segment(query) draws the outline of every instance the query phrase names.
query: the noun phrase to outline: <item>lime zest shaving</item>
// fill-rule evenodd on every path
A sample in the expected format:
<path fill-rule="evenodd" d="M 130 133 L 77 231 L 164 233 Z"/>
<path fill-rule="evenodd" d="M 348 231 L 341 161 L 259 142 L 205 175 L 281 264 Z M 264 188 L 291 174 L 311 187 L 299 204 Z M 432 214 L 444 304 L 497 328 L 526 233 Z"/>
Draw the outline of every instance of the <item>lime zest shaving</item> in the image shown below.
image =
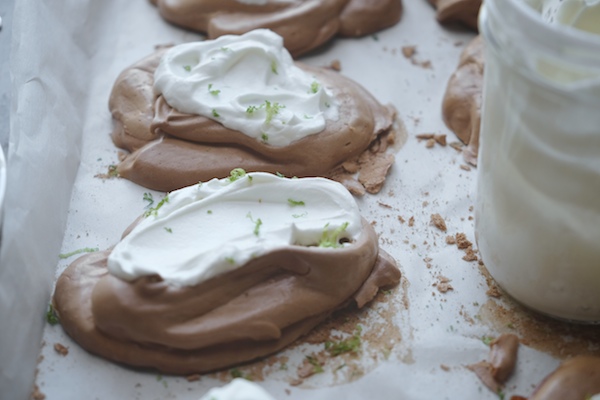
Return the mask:
<path fill-rule="evenodd" d="M 60 323 L 60 321 L 52 304 L 51 302 L 48 306 L 48 309 L 46 315 L 46 319 L 49 324 L 53 326 L 59 323 Z"/>
<path fill-rule="evenodd" d="M 266 117 L 265 121 L 266 125 L 271 123 L 274 116 L 278 114 L 280 109 L 285 108 L 285 106 L 278 103 L 279 102 L 274 102 L 272 103 L 265 99 Z"/>
<path fill-rule="evenodd" d="M 311 84 L 311 85 L 310 89 L 313 94 L 316 94 L 319 90 L 320 87 L 318 82 L 317 81 L 313 81 Z"/>
<path fill-rule="evenodd" d="M 326 350 L 333 356 L 338 356 L 338 355 L 350 352 L 354 353 L 358 353 L 361 348 L 361 339 L 362 327 L 359 325 L 357 325 L 354 333 L 349 339 L 341 340 L 336 342 L 332 341 L 326 341 L 324 345 Z"/>
<path fill-rule="evenodd" d="M 290 206 L 294 207 L 299 206 L 305 206 L 305 202 L 303 201 L 293 200 L 295 199 L 288 198 L 288 202 Z"/>
<path fill-rule="evenodd" d="M 84 248 L 78 249 L 68 253 L 63 253 L 59 254 L 59 258 L 62 259 L 66 259 L 78 254 L 95 252 L 99 251 L 99 248 L 94 248 L 86 247 Z"/>
<path fill-rule="evenodd" d="M 339 242 L 339 237 L 341 233 L 345 231 L 349 224 L 350 223 L 346 222 L 339 227 L 332 231 L 328 230 L 329 223 L 326 224 L 319 243 L 318 247 L 329 248 L 339 248 L 343 246 Z"/>

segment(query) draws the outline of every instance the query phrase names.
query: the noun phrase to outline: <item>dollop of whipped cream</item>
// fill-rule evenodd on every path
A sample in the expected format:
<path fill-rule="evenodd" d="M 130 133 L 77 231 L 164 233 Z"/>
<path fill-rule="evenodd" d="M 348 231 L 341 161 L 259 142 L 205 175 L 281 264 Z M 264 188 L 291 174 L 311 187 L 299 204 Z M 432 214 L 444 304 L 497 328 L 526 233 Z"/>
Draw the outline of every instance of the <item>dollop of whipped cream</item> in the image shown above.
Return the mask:
<path fill-rule="evenodd" d="M 173 47 L 163 56 L 154 76 L 154 89 L 157 94 L 161 94 L 169 105 L 181 112 L 203 116 L 217 121 L 226 127 L 240 132 L 273 146 L 285 146 L 304 137 L 321 132 L 326 127 L 326 120 L 338 120 L 338 108 L 333 95 L 312 76 L 295 65 L 280 36 L 270 30 L 258 29 L 240 36 L 228 35 L 212 40 L 184 44 Z"/>
<path fill-rule="evenodd" d="M 217 275 L 239 268 L 252 259 L 271 251 L 292 246 L 320 246 L 325 251 L 333 251 L 358 239 L 362 231 L 362 220 L 355 200 L 341 184 L 324 178 L 287 178 L 265 173 L 246 173 L 242 170 L 234 170 L 229 178 L 212 180 L 171 192 L 154 208 L 148 211 L 145 218 L 115 246 L 108 259 L 108 270 L 114 275 L 129 282 L 143 276 L 158 274 L 163 280 L 176 285 L 192 286 Z"/>
<path fill-rule="evenodd" d="M 200 400 L 276 400 L 259 385 L 242 378 L 236 378 L 226 385 L 222 387 L 214 388 L 208 391 Z"/>

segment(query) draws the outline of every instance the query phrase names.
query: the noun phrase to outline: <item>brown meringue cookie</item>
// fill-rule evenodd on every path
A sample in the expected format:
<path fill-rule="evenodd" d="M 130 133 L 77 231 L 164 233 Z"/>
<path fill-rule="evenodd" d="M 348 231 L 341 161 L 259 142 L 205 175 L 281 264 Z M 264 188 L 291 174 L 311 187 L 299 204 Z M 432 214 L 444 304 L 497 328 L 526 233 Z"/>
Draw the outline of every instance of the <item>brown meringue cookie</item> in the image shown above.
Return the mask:
<path fill-rule="evenodd" d="M 360 308 L 373 299 L 380 287 L 394 286 L 399 282 L 400 273 L 393 259 L 378 247 L 377 236 L 369 223 L 363 219 L 363 231 L 358 240 L 347 247 L 332 249 L 296 246 L 274 251 L 254 259 L 238 269 L 217 276 L 191 287 L 174 286 L 166 283 L 157 276 L 142 277 L 129 283 L 112 275 L 107 271 L 107 258 L 111 250 L 86 255 L 73 262 L 57 280 L 53 303 L 65 331 L 87 351 L 113 361 L 136 367 L 155 369 L 168 374 L 195 374 L 226 368 L 256 359 L 278 351 L 309 331 L 336 310 L 354 303 Z"/>
<path fill-rule="evenodd" d="M 117 169 L 120 176 L 146 187 L 161 191 L 171 191 L 202 181 L 229 176 L 231 169 L 240 167 L 249 172 L 261 171 L 301 177 L 310 176 L 330 177 L 337 180 L 345 162 L 355 160 L 358 166 L 358 182 L 344 175 L 345 185 L 355 194 L 378 193 L 389 170 L 394 161 L 393 155 L 386 153 L 389 143 L 394 142 L 392 128 L 396 110 L 391 106 L 382 106 L 360 85 L 328 69 L 296 64 L 314 76 L 333 93 L 339 105 L 339 118 L 335 121 L 328 120 L 323 131 L 296 141 L 285 147 L 271 146 L 237 131 L 226 128 L 218 122 L 198 115 L 184 114 L 170 107 L 161 95 L 156 97 L 153 91 L 153 74 L 165 49 L 161 49 L 122 72 L 115 83 L 110 98 L 109 107 L 115 121 L 112 137 L 115 145 L 131 152 L 123 157 Z"/>
<path fill-rule="evenodd" d="M 402 0 L 304 0 L 268 1 L 264 4 L 249 4 L 234 0 L 150 0 L 157 6 L 163 18 L 176 25 L 206 33 L 209 39 L 213 39 L 226 34 L 242 34 L 255 29 L 264 28 L 271 29 L 284 38 L 284 44 L 294 58 L 322 45 L 336 35 L 352 37 L 364 36 L 394 25 L 400 20 L 402 13 Z"/>
<path fill-rule="evenodd" d="M 456 22 L 461 23 L 474 30 L 478 30 L 478 18 L 479 10 L 483 0 L 429 0 L 431 4 L 435 6 L 437 10 L 437 20 L 441 23 L 452 23 Z"/>
<path fill-rule="evenodd" d="M 578 356 L 563 362 L 556 370 L 546 377 L 533 393 L 529 400 L 579 400 L 588 399 L 592 396 L 600 393 L 600 357 L 586 356 Z"/>
<path fill-rule="evenodd" d="M 481 118 L 481 111 L 483 76 L 484 72 L 483 43 L 481 36 L 477 36 L 462 52 L 457 69 L 452 75 L 447 86 L 442 105 L 442 113 L 444 121 L 448 128 L 454 132 L 460 140 L 467 145 L 463 151 L 465 161 L 476 166 L 478 153 Z"/>

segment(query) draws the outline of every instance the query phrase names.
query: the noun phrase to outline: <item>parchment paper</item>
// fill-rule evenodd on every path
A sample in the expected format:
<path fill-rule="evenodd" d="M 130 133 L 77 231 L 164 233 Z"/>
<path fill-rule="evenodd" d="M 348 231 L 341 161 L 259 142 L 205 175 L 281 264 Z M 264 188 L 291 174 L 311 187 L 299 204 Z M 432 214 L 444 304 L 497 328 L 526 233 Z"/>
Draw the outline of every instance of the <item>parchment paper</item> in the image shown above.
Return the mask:
<path fill-rule="evenodd" d="M 8 188 L 0 267 L 0 392 L 3 399 L 27 398 L 34 381 L 47 399 L 198 399 L 210 388 L 231 379 L 230 372 L 207 375 L 191 383 L 183 377 L 166 377 L 113 364 L 83 351 L 59 327 L 45 324 L 44 316 L 55 278 L 75 257 L 60 261 L 57 255 L 87 247 L 103 249 L 117 242 L 126 226 L 144 210 L 143 193 L 150 191 L 123 179 L 102 179 L 109 165 L 117 163 L 117 150 L 108 137 L 113 125 L 106 105 L 112 84 L 121 70 L 153 51 L 154 45 L 198 40 L 202 36 L 168 25 L 148 1 L 72 0 L 60 2 L 23 0 L 15 7 L 12 61 L 13 96 Z M 505 393 L 528 395 L 533 385 L 558 365 L 557 356 L 598 351 L 597 338 L 560 353 L 543 348 L 524 327 L 530 319 L 503 295 L 499 300 L 486 294 L 490 286 L 476 261 L 463 261 L 464 252 L 445 242 L 445 237 L 463 231 L 474 244 L 473 215 L 476 169 L 466 170 L 461 154 L 449 146 L 428 148 L 414 137 L 420 133 L 444 133 L 450 142 L 457 140 L 441 121 L 440 105 L 448 78 L 456 66 L 461 49 L 475 35 L 471 32 L 445 29 L 436 22 L 434 9 L 424 0 L 405 0 L 405 13 L 398 26 L 362 39 L 341 39 L 301 60 L 321 67 L 336 59 L 341 62 L 341 73 L 361 83 L 383 103 L 391 103 L 399 110 L 399 133 L 404 123 L 407 139 L 396 150 L 396 162 L 381 193 L 358 199 L 362 214 L 375 225 L 382 247 L 398 260 L 404 276 L 402 285 L 379 298 L 367 311 L 356 314 L 364 333 L 362 353 L 326 361 L 324 372 L 307 378 L 296 387 L 297 369 L 304 357 L 320 350 L 323 344 L 302 342 L 265 362 L 238 368 L 244 375 L 254 378 L 278 399 L 386 398 L 409 399 L 496 399 L 499 395 L 489 392 L 465 366 L 487 358 L 488 348 L 481 338 L 509 330 L 529 339 L 521 346 L 516 373 L 507 384 Z M 444 233 L 429 223 L 432 213 L 439 213 L 445 220 L 449 231 Z M 453 289 L 443 294 L 434 286 L 440 274 L 450 279 Z M 402 55 L 402 46 L 417 46 L 412 60 Z M 68 355 L 61 356 L 52 348 L 56 342 L 68 347 Z M 36 362 L 43 328 L 40 363 Z M 550 327 L 542 320 L 538 333 Z"/>

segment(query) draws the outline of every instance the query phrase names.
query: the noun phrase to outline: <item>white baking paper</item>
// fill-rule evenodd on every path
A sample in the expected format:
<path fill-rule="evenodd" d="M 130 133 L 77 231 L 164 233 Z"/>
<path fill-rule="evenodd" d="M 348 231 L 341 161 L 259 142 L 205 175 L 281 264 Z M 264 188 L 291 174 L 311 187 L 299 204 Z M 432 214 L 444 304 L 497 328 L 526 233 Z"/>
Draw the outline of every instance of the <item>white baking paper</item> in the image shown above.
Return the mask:
<path fill-rule="evenodd" d="M 54 280 L 75 257 L 60 261 L 57 255 L 87 247 L 104 249 L 118 241 L 124 228 L 144 210 L 143 194 L 150 191 L 125 180 L 98 178 L 119 158 L 109 136 L 113 125 L 107 106 L 110 89 L 120 71 L 153 51 L 155 45 L 199 40 L 202 36 L 167 24 L 147 0 L 117 1 L 70 0 L 61 2 L 22 0 L 16 5 L 12 56 L 13 98 L 8 187 L 0 266 L 0 391 L 2 399 L 26 399 L 34 383 L 47 399 L 198 399 L 212 386 L 223 385 L 231 373 L 209 374 L 196 381 L 130 369 L 88 354 L 69 338 L 60 327 L 43 323 Z M 341 62 L 341 73 L 361 83 L 383 103 L 393 103 L 406 130 L 407 140 L 396 149 L 396 162 L 381 193 L 358 199 L 362 214 L 375 225 L 382 247 L 400 263 L 404 283 L 359 316 L 365 331 L 385 331 L 390 343 L 384 352 L 364 338 L 362 354 L 327 362 L 324 372 L 307 378 L 295 387 L 298 366 L 306 356 L 323 348 L 320 344 L 300 344 L 275 355 L 286 358 L 256 372 L 251 365 L 238 368 L 242 373 L 251 375 L 277 399 L 459 399 L 497 399 L 498 395 L 490 392 L 465 366 L 487 358 L 488 349 L 481 339 L 485 335 L 494 336 L 508 329 L 482 317 L 483 305 L 500 303 L 486 294 L 488 286 L 476 263 L 462 260 L 463 252 L 445 242 L 445 236 L 464 231 L 472 242 L 476 169 L 465 170 L 461 154 L 448 146 L 427 147 L 414 137 L 420 133 L 447 133 L 449 142 L 457 140 L 441 121 L 440 103 L 449 77 L 457 63 L 461 50 L 475 34 L 441 27 L 436 21 L 434 9 L 424 0 L 405 0 L 405 14 L 397 26 L 361 39 L 340 39 L 301 60 L 322 67 L 337 59 Z M 517 370 L 504 389 L 507 394 L 530 394 L 533 386 L 559 363 L 554 354 L 521 345 Z M 433 285 L 441 274 L 450 279 L 453 290 L 441 294 Z M 447 221 L 447 234 L 429 224 L 432 213 L 439 213 Z M 414 45 L 417 51 L 412 60 L 402 55 L 402 47 Z M 52 348 L 56 342 L 68 347 L 68 355 L 61 356 Z"/>

